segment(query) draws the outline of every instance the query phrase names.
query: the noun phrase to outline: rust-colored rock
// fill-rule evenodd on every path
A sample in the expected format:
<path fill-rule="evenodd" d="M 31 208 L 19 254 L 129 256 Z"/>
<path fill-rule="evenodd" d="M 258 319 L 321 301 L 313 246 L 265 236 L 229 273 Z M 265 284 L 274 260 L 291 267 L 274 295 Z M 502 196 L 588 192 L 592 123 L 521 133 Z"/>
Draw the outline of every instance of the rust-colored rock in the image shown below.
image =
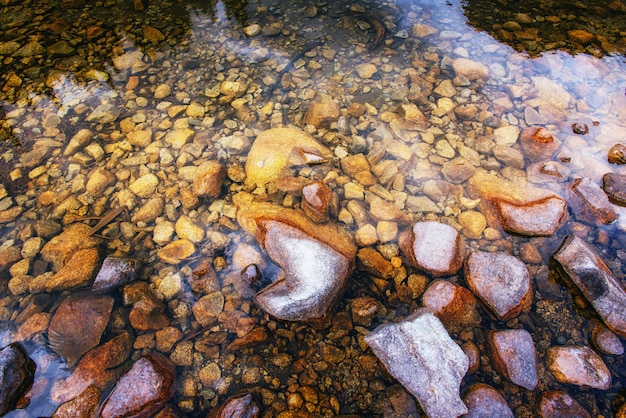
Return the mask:
<path fill-rule="evenodd" d="M 302 207 L 306 215 L 312 220 L 317 223 L 322 223 L 328 221 L 329 217 L 329 209 L 332 197 L 332 191 L 329 186 L 328 186 L 322 182 L 314 182 L 303 187 L 301 192 L 302 196 Z"/>
<path fill-rule="evenodd" d="M 165 307 L 162 301 L 157 298 L 152 289 L 146 282 L 135 282 L 124 287 L 124 302 L 128 305 L 132 305 L 129 315 L 129 321 L 132 327 L 138 330 L 144 331 L 151 330 L 159 330 L 169 325 L 169 320 L 164 311 Z"/>
<path fill-rule="evenodd" d="M 604 224 L 610 224 L 617 220 L 618 214 L 610 202 L 609 199 L 600 186 L 587 178 L 577 178 L 572 184 L 570 188 L 570 203 L 574 213 L 580 219 L 592 224 L 598 221 Z"/>
<path fill-rule="evenodd" d="M 370 326 L 371 322 L 381 309 L 380 303 L 375 299 L 368 296 L 354 298 L 350 304 L 353 323 L 364 327 Z"/>
<path fill-rule="evenodd" d="M 410 231 L 401 234 L 400 239 L 400 247 L 414 266 L 436 277 L 455 274 L 462 267 L 465 245 L 463 239 L 456 229 L 448 225 L 433 221 L 417 222 Z"/>
<path fill-rule="evenodd" d="M 113 305 L 113 298 L 106 296 L 99 296 L 89 292 L 81 292 L 70 295 L 61 303 L 51 320 L 48 330 L 48 338 L 51 348 L 60 355 L 70 364 L 75 363 L 84 353 L 97 346 L 108 322 Z"/>
<path fill-rule="evenodd" d="M 47 261 L 52 263 L 57 271 L 79 250 L 86 248 L 94 247 L 99 244 L 100 240 L 90 235 L 91 226 L 81 223 L 76 223 L 69 226 L 59 235 L 51 239 L 41 250 L 42 257 Z"/>
<path fill-rule="evenodd" d="M 513 329 L 509 330 L 503 330 L 493 331 L 489 333 L 489 341 L 492 353 L 492 359 L 496 369 L 513 383 L 529 390 L 534 390 L 538 383 L 536 352 L 532 338 L 529 332 L 523 329 Z"/>
<path fill-rule="evenodd" d="M 79 288 L 90 284 L 100 266 L 100 251 L 96 248 L 85 248 L 77 251 L 65 265 L 54 275 L 45 282 L 46 291 L 51 292 Z"/>
<path fill-rule="evenodd" d="M 498 391 L 487 384 L 479 383 L 471 386 L 463 395 L 463 399 L 469 411 L 463 418 L 485 418 L 489 417 L 506 418 L 514 418 L 514 415 L 506 401 Z"/>
<path fill-rule="evenodd" d="M 600 356 L 587 346 L 561 346 L 557 347 L 551 347 L 548 351 L 548 368 L 559 382 L 605 390 L 609 388 L 611 384 L 611 375 L 609 370 Z"/>
<path fill-rule="evenodd" d="M 220 195 L 222 184 L 226 177 L 227 172 L 225 167 L 223 165 L 216 161 L 211 160 L 204 163 L 199 166 L 194 176 L 192 187 L 193 192 L 196 196 L 214 198 Z"/>
<path fill-rule="evenodd" d="M 158 354 L 150 354 L 137 360 L 126 374 L 122 376 L 102 407 L 100 414 L 101 418 L 142 417 L 149 418 L 164 405 L 172 396 L 174 389 L 175 368 L 166 358 Z"/>
<path fill-rule="evenodd" d="M 499 199 L 495 199 L 495 204 L 503 229 L 511 233 L 527 236 L 549 236 L 555 233 L 557 229 L 561 226 L 566 218 L 567 208 L 566 202 L 561 198 L 554 196 L 537 201 L 519 205 Z"/>
<path fill-rule="evenodd" d="M 476 309 L 476 300 L 474 296 L 468 289 L 445 280 L 439 279 L 432 282 L 425 292 L 422 297 L 422 305 L 432 311 L 441 321 L 447 329 L 456 332 L 468 326 L 477 326 L 480 322 L 480 317 Z"/>
<path fill-rule="evenodd" d="M 229 418 L 233 417 L 242 418 L 257 418 L 260 414 L 260 409 L 253 399 L 251 393 L 246 394 L 241 394 L 230 397 L 221 405 L 210 412 L 207 418 Z"/>
<path fill-rule="evenodd" d="M 539 413 L 541 418 L 591 418 L 590 414 L 572 397 L 567 393 L 560 391 L 550 391 L 543 394 L 539 406 Z"/>
<path fill-rule="evenodd" d="M 340 115 L 340 109 L 338 104 L 328 96 L 323 95 L 312 102 L 304 117 L 304 123 L 319 128 L 323 127 L 328 128 L 330 124 L 337 121 Z"/>
<path fill-rule="evenodd" d="M 520 136 L 520 142 L 526 158 L 531 162 L 536 162 L 546 160 L 551 158 L 560 146 L 560 142 L 545 128 L 541 127 L 530 127 L 523 130 Z"/>
<path fill-rule="evenodd" d="M 55 411 L 52 416 L 52 418 L 73 418 L 77 417 L 86 418 L 96 418 L 101 394 L 100 390 L 94 386 L 90 386 L 76 397 L 60 405 Z"/>

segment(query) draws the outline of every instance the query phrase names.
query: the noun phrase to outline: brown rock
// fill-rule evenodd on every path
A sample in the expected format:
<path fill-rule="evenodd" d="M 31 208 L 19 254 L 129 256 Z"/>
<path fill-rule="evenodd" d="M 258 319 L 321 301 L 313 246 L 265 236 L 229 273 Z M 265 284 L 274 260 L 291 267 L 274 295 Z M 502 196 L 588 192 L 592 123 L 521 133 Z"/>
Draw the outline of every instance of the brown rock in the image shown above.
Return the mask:
<path fill-rule="evenodd" d="M 437 222 L 431 221 L 417 222 L 410 231 L 401 234 L 399 242 L 403 251 L 414 266 L 436 277 L 455 274 L 459 270 L 462 265 L 464 255 L 465 245 L 463 240 L 459 233 L 451 226 Z"/>
<path fill-rule="evenodd" d="M 543 394 L 539 406 L 539 413 L 541 418 L 591 418 L 590 414 L 572 397 L 566 393 L 561 391 L 550 391 Z"/>
<path fill-rule="evenodd" d="M 165 200 L 160 197 L 154 197 L 145 202 L 141 207 L 134 211 L 131 220 L 134 223 L 142 222 L 146 223 L 153 222 L 158 217 L 163 214 L 163 210 L 165 206 Z"/>
<path fill-rule="evenodd" d="M 365 196 L 370 206 L 370 214 L 373 219 L 377 221 L 396 221 L 400 223 L 409 223 L 409 218 L 407 214 L 392 203 L 370 193 Z"/>
<path fill-rule="evenodd" d="M 260 413 L 260 409 L 253 399 L 251 394 L 241 394 L 230 397 L 221 405 L 217 408 L 214 408 L 206 418 L 229 418 L 233 417 L 248 418 L 257 418 Z"/>
<path fill-rule="evenodd" d="M 618 205 L 622 206 L 626 206 L 626 175 L 614 173 L 608 173 L 603 176 L 603 189 L 606 194 L 611 202 Z"/>
<path fill-rule="evenodd" d="M 341 161 L 342 170 L 349 176 L 364 186 L 373 186 L 378 182 L 370 170 L 370 165 L 366 158 L 363 154 L 356 154 L 345 157 Z"/>
<path fill-rule="evenodd" d="M 220 195 L 222 184 L 226 177 L 227 171 L 225 167 L 218 162 L 211 160 L 200 165 L 195 173 L 192 185 L 192 190 L 195 195 L 201 197 L 207 197 L 214 198 Z"/>
<path fill-rule="evenodd" d="M 594 223 L 598 221 L 604 224 L 609 224 L 614 222 L 618 218 L 618 214 L 613 207 L 601 187 L 587 178 L 577 178 L 572 184 L 570 190 L 570 202 L 572 209 L 577 217 L 590 223 Z"/>
<path fill-rule="evenodd" d="M 100 401 L 101 391 L 94 386 L 90 386 L 76 397 L 60 405 L 54 412 L 52 416 L 54 418 L 73 418 L 77 417 L 86 418 L 96 418 Z"/>
<path fill-rule="evenodd" d="M 476 80 L 487 80 L 490 75 L 488 67 L 482 63 L 466 58 L 456 58 L 452 63 L 453 70 L 457 76 L 462 76 L 466 77 L 469 81 Z"/>
<path fill-rule="evenodd" d="M 581 29 L 576 29 L 568 31 L 568 36 L 571 41 L 575 43 L 580 43 L 578 44 L 586 45 L 594 41 L 595 37 L 593 34 Z"/>
<path fill-rule="evenodd" d="M 221 292 L 217 291 L 204 296 L 195 303 L 192 308 L 196 320 L 203 326 L 208 326 L 217 322 L 218 315 L 224 310 L 224 297 Z"/>
<path fill-rule="evenodd" d="M 46 312 L 39 312 L 31 315 L 19 326 L 16 338 L 17 341 L 24 341 L 28 340 L 37 334 L 45 332 L 48 328 L 50 322 L 51 314 Z"/>
<path fill-rule="evenodd" d="M 553 136 L 547 128 L 539 127 L 530 127 L 523 130 L 520 136 L 520 143 L 526 157 L 531 162 L 536 162 L 550 159 L 558 149 L 560 145 L 560 141 Z"/>
<path fill-rule="evenodd" d="M 391 278 L 393 275 L 393 265 L 378 252 L 374 248 L 368 247 L 360 249 L 357 254 L 357 258 L 359 262 L 360 269 L 380 278 L 387 279 Z"/>
<path fill-rule="evenodd" d="M 146 282 L 134 282 L 124 287 L 123 293 L 125 305 L 132 305 L 129 315 L 129 320 L 132 327 L 138 330 L 144 331 L 151 330 L 159 330 L 169 325 L 169 321 L 164 312 L 165 307 L 162 301 L 157 298 L 152 289 Z"/>
<path fill-rule="evenodd" d="M 493 331 L 489 333 L 489 341 L 492 352 L 492 359 L 496 369 L 513 383 L 529 390 L 534 390 L 538 383 L 536 356 L 536 352 L 532 337 L 529 332 L 523 329 L 505 330 Z"/>
<path fill-rule="evenodd" d="M 332 197 L 332 189 L 322 182 L 314 182 L 303 187 L 301 192 L 302 194 L 302 207 L 306 215 L 312 220 L 317 223 L 327 222 L 329 218 L 328 212 Z"/>
<path fill-rule="evenodd" d="M 565 201 L 558 197 L 554 196 L 537 201 L 519 205 L 499 199 L 494 200 L 502 226 L 507 232 L 528 236 L 549 236 L 555 233 L 565 220 L 567 205 Z"/>
<path fill-rule="evenodd" d="M 610 164 L 626 164 L 626 145 L 619 143 L 610 148 L 608 152 L 607 158 Z"/>
<path fill-rule="evenodd" d="M 477 251 L 468 256 L 465 263 L 465 276 L 471 290 L 501 320 L 506 321 L 518 315 L 529 308 L 532 301 L 532 292 L 529 273 L 524 263 L 513 256 L 502 252 L 492 253 Z"/>
<path fill-rule="evenodd" d="M 422 305 L 432 311 L 441 321 L 448 330 L 452 332 L 456 332 L 468 326 L 477 326 L 480 322 L 480 317 L 476 309 L 476 300 L 474 296 L 470 291 L 463 287 L 442 279 L 439 279 L 432 282 L 422 296 Z"/>
<path fill-rule="evenodd" d="M 56 270 L 60 269 L 78 250 L 93 247 L 99 244 L 100 240 L 89 235 L 91 228 L 88 224 L 76 223 L 70 225 L 59 235 L 51 239 L 41 250 L 41 255 L 46 261 L 51 262 Z"/>
<path fill-rule="evenodd" d="M 514 418 L 514 415 L 507 403 L 500 393 L 492 387 L 486 384 L 480 383 L 470 386 L 462 397 L 468 409 L 468 413 L 462 418 L 487 418 L 491 417 L 504 418 Z"/>
<path fill-rule="evenodd" d="M 51 292 L 72 289 L 82 287 L 89 285 L 91 281 L 94 277 L 100 265 L 100 254 L 97 248 L 89 248 L 78 250 L 66 264 L 54 275 L 47 280 L 45 285 L 46 291 Z"/>
<path fill-rule="evenodd" d="M 366 296 L 353 299 L 350 303 L 353 324 L 367 327 L 370 326 L 373 319 L 379 312 L 381 307 L 378 301 L 371 297 Z"/>
<path fill-rule="evenodd" d="M 558 347 L 551 347 L 548 351 L 548 368 L 552 372 L 559 382 L 581 386 L 586 386 L 602 390 L 608 389 L 611 384 L 611 375 L 609 370 L 601 357 L 588 347 L 584 346 L 562 346 Z"/>
<path fill-rule="evenodd" d="M 330 127 L 330 124 L 337 121 L 340 115 L 340 109 L 338 104 L 328 96 L 324 95 L 317 98 L 310 106 L 304 117 L 304 123 L 308 125 L 312 125 L 318 128 L 326 128 Z"/>
<path fill-rule="evenodd" d="M 100 197 L 103 193 L 107 187 L 115 182 L 115 176 L 109 171 L 103 168 L 99 168 L 92 173 L 89 178 L 85 186 L 86 192 L 90 195 L 94 197 Z"/>
<path fill-rule="evenodd" d="M 447 181 L 454 184 L 458 184 L 462 183 L 468 179 L 476 172 L 476 168 L 471 164 L 465 158 L 461 157 L 458 157 L 454 159 L 445 163 L 442 168 L 442 173 Z"/>
<path fill-rule="evenodd" d="M 195 248 L 194 244 L 190 241 L 186 239 L 180 239 L 173 242 L 158 250 L 157 254 L 160 259 L 165 262 L 169 264 L 177 264 L 191 256 L 195 252 Z"/>
<path fill-rule="evenodd" d="M 157 411 L 169 400 L 173 393 L 175 372 L 174 366 L 163 356 L 156 354 L 150 354 L 137 360 L 126 374 L 122 376 L 102 407 L 100 414 L 101 418 L 111 418 L 135 416 L 148 417 Z"/>

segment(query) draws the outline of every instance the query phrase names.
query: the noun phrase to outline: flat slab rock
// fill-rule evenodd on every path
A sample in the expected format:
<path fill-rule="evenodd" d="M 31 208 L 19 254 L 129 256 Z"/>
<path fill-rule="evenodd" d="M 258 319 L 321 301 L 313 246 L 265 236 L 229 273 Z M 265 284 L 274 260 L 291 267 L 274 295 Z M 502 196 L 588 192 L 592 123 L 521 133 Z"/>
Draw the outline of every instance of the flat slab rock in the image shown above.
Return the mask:
<path fill-rule="evenodd" d="M 415 396 L 429 418 L 444 418 L 457 417 L 468 412 L 467 408 L 461 399 L 459 393 L 460 384 L 469 367 L 469 361 L 462 349 L 452 340 L 439 319 L 427 309 L 421 308 L 401 322 L 382 325 L 364 337 L 365 341 L 394 377 L 411 393 Z"/>
<path fill-rule="evenodd" d="M 495 203 L 501 224 L 504 230 L 511 233 L 527 236 L 549 236 L 555 233 L 564 221 L 566 213 L 567 205 L 563 199 L 555 196 L 520 205 L 502 200 L 496 198 Z"/>
<path fill-rule="evenodd" d="M 523 329 L 512 329 L 510 330 L 503 330 L 493 331 L 489 333 L 489 342 L 493 354 L 492 358 L 497 370 L 506 377 L 513 383 L 529 390 L 534 390 L 538 383 L 536 352 L 532 337 L 530 333 Z"/>
<path fill-rule="evenodd" d="M 479 383 L 469 387 L 463 396 L 463 399 L 468 409 L 468 413 L 462 418 L 484 418 L 488 417 L 509 418 L 514 418 L 514 415 L 503 396 L 494 388 L 486 384 Z"/>
<path fill-rule="evenodd" d="M 564 271 L 592 305 L 608 327 L 610 329 L 621 337 L 626 337 L 626 293 L 615 277 L 610 274 L 610 270 L 589 245 L 573 234 L 565 238 L 561 246 L 552 257 L 560 264 Z"/>
<path fill-rule="evenodd" d="M 604 224 L 610 224 L 617 220 L 618 214 L 610 202 L 608 196 L 600 186 L 587 178 L 577 178 L 572 184 L 570 188 L 570 201 L 573 210 L 576 216 L 591 223 L 595 221 L 598 221 Z"/>
<path fill-rule="evenodd" d="M 514 256 L 501 252 L 492 253 L 477 251 L 467 257 L 465 265 L 465 277 L 473 293 L 501 320 L 505 321 L 518 315 L 529 308 L 532 301 L 532 292 L 529 272 L 525 264 Z"/>
<path fill-rule="evenodd" d="M 561 346 L 557 347 L 551 347 L 548 351 L 548 368 L 559 382 L 605 390 L 609 388 L 611 384 L 611 375 L 608 368 L 600 356 L 590 348 L 586 346 Z"/>
<path fill-rule="evenodd" d="M 414 266 L 436 277 L 455 274 L 461 268 L 464 255 L 464 242 L 458 231 L 451 226 L 439 222 L 431 221 L 419 222 L 414 225 L 411 230 L 403 234 L 400 239 L 400 244 L 402 249 Z"/>

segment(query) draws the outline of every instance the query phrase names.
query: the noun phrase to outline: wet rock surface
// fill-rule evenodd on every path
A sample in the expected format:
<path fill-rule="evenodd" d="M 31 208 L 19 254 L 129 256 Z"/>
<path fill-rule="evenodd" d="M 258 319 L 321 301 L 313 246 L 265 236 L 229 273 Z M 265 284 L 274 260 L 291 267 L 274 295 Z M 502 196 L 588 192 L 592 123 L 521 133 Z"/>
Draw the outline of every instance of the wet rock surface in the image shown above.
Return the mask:
<path fill-rule="evenodd" d="M 549 348 L 548 368 L 560 382 L 581 386 L 585 386 L 598 389 L 607 389 L 611 383 L 611 374 L 601 357 L 590 348 L 585 346 L 563 346 Z"/>
<path fill-rule="evenodd" d="M 136 276 L 140 267 L 140 262 L 137 260 L 113 257 L 107 257 L 104 260 L 95 278 L 91 289 L 96 292 L 106 292 L 118 287 L 124 285 L 133 280 Z"/>
<path fill-rule="evenodd" d="M 513 383 L 529 390 L 534 390 L 538 384 L 537 365 L 537 357 L 535 347 L 530 332 L 520 329 L 518 330 L 510 330 L 492 331 L 489 335 L 489 340 L 496 369 L 506 377 Z"/>
<path fill-rule="evenodd" d="M 537 201 L 528 203 L 524 205 L 518 205 L 500 200 L 496 200 L 496 206 L 502 227 L 508 232 L 528 236 L 548 236 L 553 235 L 562 224 L 567 213 L 567 206 L 565 201 L 557 197 L 552 197 Z"/>
<path fill-rule="evenodd" d="M 475 384 L 468 388 L 463 396 L 463 400 L 468 409 L 468 413 L 461 417 L 468 418 L 496 417 L 507 418 L 513 418 L 514 416 L 506 401 L 498 391 L 489 385 L 483 384 Z"/>
<path fill-rule="evenodd" d="M 546 393 L 542 396 L 539 408 L 539 413 L 542 418 L 590 418 L 590 415 L 573 397 L 566 393 L 561 391 L 551 391 Z"/>
<path fill-rule="evenodd" d="M 463 260 L 465 247 L 464 242 L 459 233 L 451 226 L 436 222 L 419 222 L 414 225 L 410 231 L 400 238 L 400 244 L 403 250 L 415 266 L 424 271 L 434 276 L 442 276 L 455 274 L 461 268 Z"/>
<path fill-rule="evenodd" d="M 598 221 L 604 224 L 609 224 L 615 221 L 619 216 L 601 187 L 586 177 L 581 179 L 576 179 L 572 184 L 571 189 L 573 198 L 571 202 L 573 210 L 577 213 L 580 218 L 591 218 L 595 217 Z"/>
<path fill-rule="evenodd" d="M 245 418 L 254 418 L 259 417 L 260 409 L 253 399 L 251 394 L 243 394 L 234 396 L 226 400 L 223 405 L 211 411 L 208 418 L 226 418 L 235 416 Z"/>
<path fill-rule="evenodd" d="M 0 414 L 4 415 L 15 409 L 21 397 L 24 396 L 33 384 L 36 367 L 35 363 L 28 356 L 20 344 L 15 343 L 0 349 Z"/>

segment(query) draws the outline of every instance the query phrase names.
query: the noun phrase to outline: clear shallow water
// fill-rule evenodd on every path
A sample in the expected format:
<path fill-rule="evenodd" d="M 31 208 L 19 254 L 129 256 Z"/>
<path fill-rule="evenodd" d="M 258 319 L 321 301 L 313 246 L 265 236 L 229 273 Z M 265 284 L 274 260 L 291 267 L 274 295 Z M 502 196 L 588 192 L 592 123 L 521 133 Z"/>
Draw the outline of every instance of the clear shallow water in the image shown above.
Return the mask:
<path fill-rule="evenodd" d="M 107 252 L 140 258 L 147 267 L 141 278 L 157 288 L 164 278 L 178 273 L 183 279 L 184 293 L 166 301 L 169 321 L 194 343 L 192 364 L 178 367 L 180 384 L 172 402 L 190 415 L 203 416 L 210 408 L 243 389 L 252 391 L 270 416 L 286 409 L 293 394 L 308 394 L 300 411 L 322 414 L 390 415 L 391 407 L 386 389 L 397 383 L 377 367 L 367 367 L 369 359 L 361 335 L 368 330 L 351 325 L 349 300 L 363 294 L 372 295 L 387 308 L 369 328 L 405 315 L 420 305 L 420 299 L 402 296 L 409 284 L 401 278 L 380 289 L 366 272 L 358 269 L 329 329 L 317 330 L 301 324 L 284 324 L 265 317 L 234 284 L 233 253 L 244 244 L 256 245 L 236 224 L 231 195 L 245 188 L 240 175 L 249 145 L 260 131 L 279 125 L 303 126 L 303 116 L 318 93 L 327 94 L 345 110 L 353 103 L 366 104 L 363 117 L 347 116 L 344 125 L 310 131 L 335 153 L 334 165 L 301 170 L 300 175 L 309 179 L 323 178 L 333 171 L 341 178 L 339 159 L 350 153 L 376 150 L 376 129 L 388 126 L 398 104 L 413 102 L 428 116 L 428 133 L 394 132 L 412 151 L 402 179 L 387 184 L 393 202 L 416 219 L 442 219 L 459 227 L 458 216 L 473 206 L 454 195 L 430 189 L 428 180 L 442 179 L 441 166 L 459 155 L 516 182 L 526 179 L 530 166 L 515 153 L 493 154 L 494 129 L 508 125 L 522 129 L 529 125 L 545 126 L 563 143 L 554 160 L 566 162 L 572 176 L 584 176 L 599 184 L 604 173 L 625 171 L 607 162 L 606 154 L 615 143 L 626 141 L 626 67 L 623 47 L 626 28 L 619 26 L 620 6 L 540 3 L 518 10 L 503 3 L 454 3 L 414 2 L 353 5 L 318 3 L 315 11 L 306 3 L 216 3 L 210 6 L 190 3 L 151 3 L 136 11 L 131 2 L 5 3 L 0 17 L 2 65 L 0 175 L 5 188 L 2 209 L 22 206 L 23 211 L 0 229 L 2 246 L 18 246 L 35 234 L 29 226 L 42 219 L 54 219 L 63 226 L 83 216 L 101 216 L 119 205 L 130 180 L 151 171 L 162 180 L 157 192 L 166 202 L 158 222 L 174 222 L 183 213 L 191 216 L 208 231 L 191 259 L 174 266 L 165 265 L 155 253 L 163 245 L 152 242 L 154 222 L 134 224 L 122 216 L 101 231 Z M 522 244 L 530 242 L 544 259 L 542 263 L 528 263 L 533 277 L 547 275 L 547 261 L 568 231 L 583 234 L 607 260 L 615 276 L 623 280 L 623 221 L 601 228 L 573 218 L 555 237 L 528 240 L 490 229 L 468 240 L 471 249 L 505 250 L 519 256 Z M 186 284 L 202 260 L 214 265 L 222 290 L 238 315 L 269 331 L 270 338 L 233 352 L 226 348 L 241 332 L 222 323 L 203 335 L 189 310 L 201 295 Z M 528 393 L 506 382 L 486 365 L 465 380 L 464 388 L 479 380 L 499 388 L 517 416 L 532 416 L 542 391 L 563 387 L 590 412 L 610 416 L 622 402 L 622 357 L 606 357 L 614 379 L 609 391 L 579 391 L 560 385 L 544 371 L 538 391 Z M 505 326 L 526 328 L 533 333 L 540 359 L 550 344 L 588 344 L 590 328 L 585 310 L 577 310 L 568 294 L 556 302 L 538 291 L 531 313 Z M 208 159 L 218 159 L 231 168 L 219 199 L 201 201 L 197 208 L 185 208 L 179 191 L 190 185 L 184 168 Z M 29 291 L 14 296 L 7 286 L 12 273 L 2 271 L 4 342 L 15 340 L 15 317 L 30 301 Z M 453 85 L 452 60 L 463 56 L 489 66 L 488 80 Z M 117 182 L 96 199 L 85 194 L 85 182 L 93 169 L 101 166 L 115 174 Z M 486 329 L 505 327 L 484 315 L 482 327 L 454 337 L 461 342 L 472 341 L 482 347 Z M 95 135 L 89 146 L 69 155 L 63 155 L 70 137 L 85 127 Z M 194 139 L 181 149 L 168 145 L 164 136 L 175 127 L 194 130 Z M 438 208 L 419 212 L 405 204 L 407 196 L 427 194 Z M 152 146 L 129 145 L 128 131 L 152 129 Z M 33 400 L 31 416 L 50 414 L 55 406 L 46 404 L 46 387 Z M 238 109 L 219 91 L 224 81 L 240 82 Z M 198 371 L 217 363 L 222 374 L 217 383 L 200 380 Z M 112 330 L 124 325 L 128 312 L 118 293 Z M 381 46 L 372 49 L 376 34 L 372 17 L 388 27 Z M 293 57 L 313 42 L 322 42 L 297 59 L 279 82 L 279 75 Z M 593 38 L 582 46 L 567 31 L 585 29 Z M 287 194 L 269 187 L 269 200 L 285 204 Z M 572 123 L 587 123 L 591 132 L 583 136 L 572 133 Z M 566 198 L 564 183 L 540 184 Z M 266 31 L 247 37 L 243 30 L 256 22 Z M 377 71 L 367 77 L 354 69 L 369 62 Z M 32 350 L 46 350 L 45 333 L 37 335 Z M 32 149 L 47 147 L 44 157 L 32 164 Z M 451 108 L 476 105 L 474 116 L 456 112 Z M 199 104 L 203 111 L 190 117 L 185 112 L 190 103 Z M 398 251 L 393 242 L 377 249 L 388 256 Z M 57 369 L 41 360 L 39 369 L 55 376 Z M 161 99 L 155 90 L 164 83 L 172 92 Z M 133 357 L 152 349 L 137 342 Z M 53 294 L 53 301 L 44 311 L 53 312 L 61 295 Z M 145 202 L 137 197 L 133 211 Z M 43 274 L 30 265 L 29 274 Z M 340 193 L 339 207 L 348 206 Z M 316 398 L 301 387 L 313 388 Z M 463 284 L 461 275 L 450 279 Z M 346 223 L 352 233 L 358 226 Z"/>

